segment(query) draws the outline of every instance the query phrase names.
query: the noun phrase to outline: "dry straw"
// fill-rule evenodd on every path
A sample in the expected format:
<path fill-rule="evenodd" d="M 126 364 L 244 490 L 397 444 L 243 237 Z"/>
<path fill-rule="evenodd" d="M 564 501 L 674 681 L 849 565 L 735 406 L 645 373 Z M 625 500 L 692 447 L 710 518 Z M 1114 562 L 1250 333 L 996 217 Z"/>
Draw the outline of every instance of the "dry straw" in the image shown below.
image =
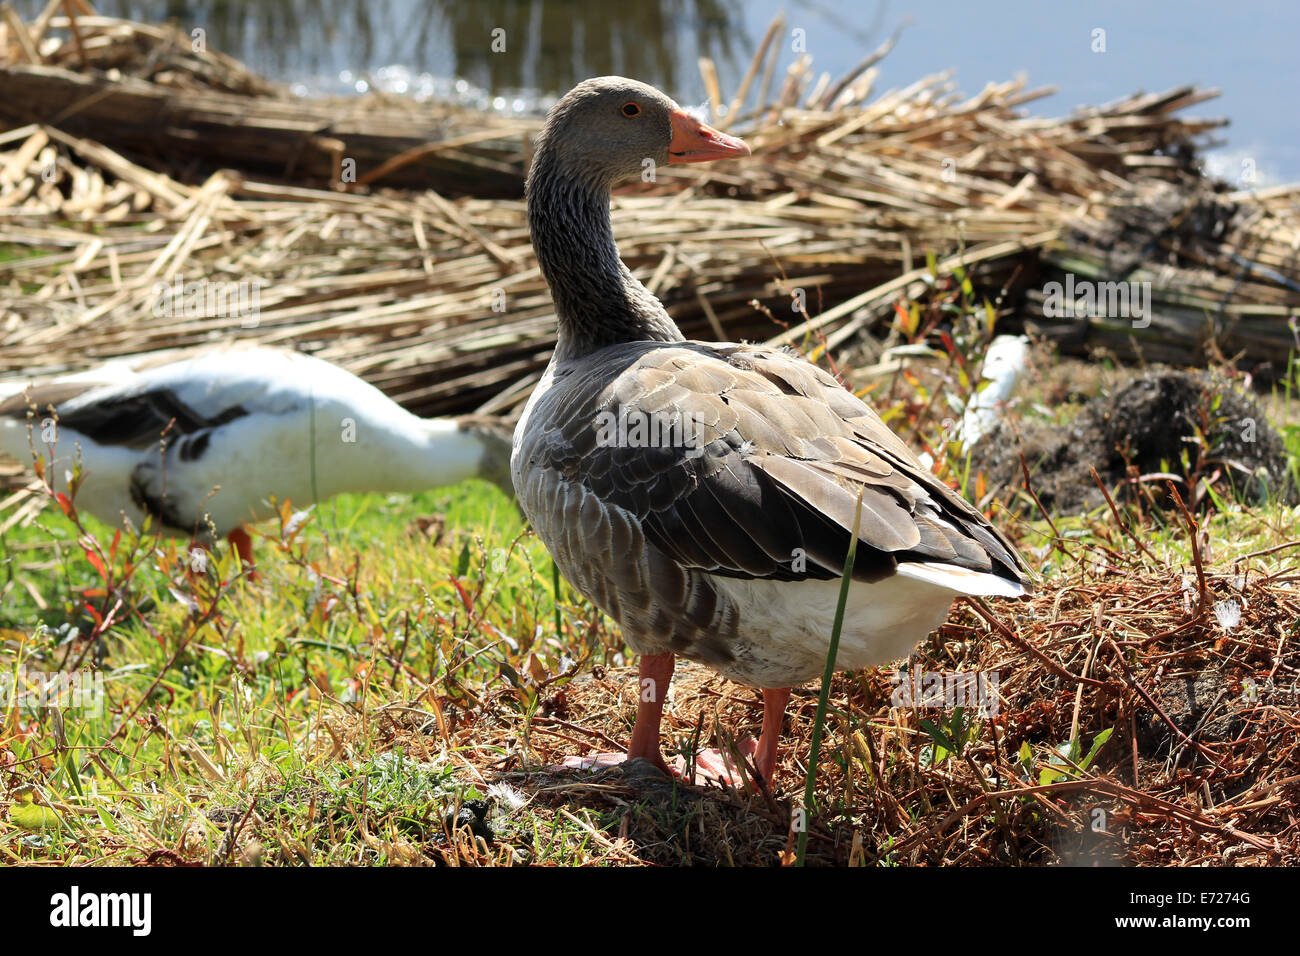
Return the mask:
<path fill-rule="evenodd" d="M 549 296 L 532 257 L 520 195 L 528 144 L 539 121 L 501 118 L 385 97 L 321 101 L 296 98 L 172 29 L 94 15 L 84 3 L 52 4 L 30 25 L 8 16 L 0 40 L 0 111 L 13 125 L 0 136 L 0 378 L 74 370 L 116 357 L 235 338 L 301 347 L 356 372 L 417 412 L 510 411 L 526 396 L 554 341 Z M 1197 169 L 1199 147 L 1220 121 L 1184 118 L 1182 111 L 1215 95 L 1192 87 L 1134 97 L 1057 120 L 1027 117 L 1020 107 L 1052 91 L 1004 82 L 963 100 L 947 73 L 925 77 L 903 89 L 876 92 L 874 66 L 892 40 L 835 83 L 816 81 L 803 59 L 773 83 L 775 22 L 720 123 L 748 137 L 754 158 L 708 169 L 660 170 L 657 181 L 621 189 L 614 202 L 615 232 L 628 265 L 662 297 L 689 336 L 766 339 L 782 332 L 752 301 L 794 326 L 782 339 L 800 342 L 811 329 L 791 299 L 802 288 L 812 324 L 833 346 L 889 319 L 895 299 L 924 291 L 926 252 L 971 266 L 985 290 L 1013 282 L 1002 317 L 1009 328 L 1034 315 L 1043 284 L 1063 266 L 1089 277 L 1150 278 L 1163 312 L 1146 332 L 1102 319 L 1049 323 L 1065 344 L 1196 360 L 1207 345 L 1258 362 L 1286 354 L 1299 312 L 1295 191 L 1217 193 Z M 258 313 L 187 314 L 161 306 L 160 288 L 175 282 L 258 287 Z M 1116 217 L 1158 192 L 1162 217 L 1133 228 Z M 346 160 L 356 160 L 356 182 L 341 182 Z"/>

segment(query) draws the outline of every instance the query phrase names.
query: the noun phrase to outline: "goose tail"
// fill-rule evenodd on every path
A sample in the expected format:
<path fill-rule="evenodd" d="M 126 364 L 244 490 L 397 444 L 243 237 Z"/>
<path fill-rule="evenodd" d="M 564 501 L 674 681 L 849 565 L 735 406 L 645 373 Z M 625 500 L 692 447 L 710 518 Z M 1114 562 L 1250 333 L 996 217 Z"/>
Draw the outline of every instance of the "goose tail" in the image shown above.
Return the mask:
<path fill-rule="evenodd" d="M 974 596 L 1018 597 L 1030 593 L 1031 589 L 1023 584 L 992 573 L 977 571 L 938 562 L 900 562 L 897 567 L 897 574 L 916 580 L 926 582 L 959 594 Z"/>

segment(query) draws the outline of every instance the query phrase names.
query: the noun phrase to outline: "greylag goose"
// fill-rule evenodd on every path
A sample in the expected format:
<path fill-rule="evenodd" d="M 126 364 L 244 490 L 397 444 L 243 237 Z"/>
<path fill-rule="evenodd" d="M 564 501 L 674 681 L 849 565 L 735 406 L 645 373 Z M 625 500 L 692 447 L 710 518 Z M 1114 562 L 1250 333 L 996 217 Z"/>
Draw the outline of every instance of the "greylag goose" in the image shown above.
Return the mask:
<path fill-rule="evenodd" d="M 760 738 L 745 747 L 759 773 L 770 782 L 790 689 L 823 673 L 857 501 L 863 500 L 857 553 L 836 668 L 859 669 L 901 658 L 942 622 L 958 594 L 1019 596 L 1030 584 L 1016 550 L 981 513 L 932 474 L 874 412 L 832 376 L 790 352 L 758 345 L 686 341 L 659 301 L 623 265 L 611 231 L 610 186 L 641 173 L 645 161 L 673 165 L 749 155 L 747 144 L 700 123 L 658 90 L 627 78 L 607 77 L 582 82 L 555 104 L 539 136 L 526 190 L 532 241 L 556 308 L 559 334 L 555 352 L 516 427 L 511 469 L 520 506 L 568 582 L 616 621 L 639 660 L 640 698 L 628 752 L 584 759 L 588 767 L 639 756 L 667 771 L 659 745 L 660 718 L 676 655 L 702 662 L 728 678 L 763 689 L 764 713 Z M 709 750 L 696 756 L 700 770 L 734 783 L 721 754 Z"/>
<path fill-rule="evenodd" d="M 76 493 L 75 505 L 112 524 L 129 517 L 137 525 L 150 513 L 165 532 L 207 539 L 209 525 L 232 542 L 246 563 L 251 562 L 251 540 L 243 525 L 273 516 L 272 496 L 301 508 L 345 491 L 412 492 L 455 483 L 479 475 L 508 489 L 509 431 L 487 418 L 424 419 L 409 413 L 374 387 L 329 362 L 292 351 L 255 346 L 204 349 L 160 364 L 158 359 L 111 363 L 101 368 L 15 389 L 0 401 L 0 451 L 25 462 L 41 456 L 56 491 L 65 490 L 75 462 L 80 461 L 85 478 Z"/>

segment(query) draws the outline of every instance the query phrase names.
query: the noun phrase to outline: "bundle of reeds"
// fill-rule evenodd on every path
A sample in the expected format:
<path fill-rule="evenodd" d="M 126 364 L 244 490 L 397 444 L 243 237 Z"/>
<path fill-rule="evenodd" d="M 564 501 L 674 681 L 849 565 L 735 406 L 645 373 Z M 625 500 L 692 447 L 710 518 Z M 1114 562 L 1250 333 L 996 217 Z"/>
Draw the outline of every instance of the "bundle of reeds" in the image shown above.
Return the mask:
<path fill-rule="evenodd" d="M 123 87 L 164 98 L 172 137 L 210 151 L 211 166 L 233 163 L 221 136 L 195 135 L 217 112 L 184 112 L 193 97 L 239 96 L 250 142 L 275 140 L 263 119 L 334 109 L 273 90 L 235 93 L 163 85 L 142 73 L 119 82 L 75 57 L 76 38 L 127 36 L 120 24 L 51 16 L 44 26 L 8 22 L 9 63 L 0 70 L 0 105 L 18 85 L 57 76 L 88 83 L 73 115 L 61 104 L 0 136 L 0 278 L 0 378 L 76 369 L 116 356 L 239 337 L 306 348 L 351 369 L 423 415 L 473 409 L 508 410 L 526 396 L 554 341 L 549 296 L 532 256 L 522 201 L 377 188 L 421 158 L 394 152 L 358 166 L 358 181 L 289 185 L 285 178 L 313 179 L 302 165 L 275 180 L 239 164 L 193 180 L 168 146 L 167 161 L 69 132 L 103 109 L 110 128 L 122 105 L 108 106 Z M 891 318 L 897 299 L 924 293 L 929 252 L 942 269 L 963 266 L 984 293 L 1002 290 L 1000 320 L 1015 328 L 1025 293 L 1041 293 L 1042 268 L 1083 268 L 1078 236 L 1154 189 L 1179 197 L 1206 190 L 1197 152 L 1217 122 L 1175 115 L 1215 93 L 1191 88 L 1132 98 L 1058 120 L 1026 117 L 1020 106 L 1048 91 L 1001 83 L 963 101 L 945 73 L 875 96 L 875 52 L 840 82 L 814 77 L 805 57 L 774 88 L 776 21 L 737 94 L 715 119 L 752 142 L 754 158 L 714 168 L 674 167 L 615 196 L 615 231 L 628 264 L 663 300 L 689 336 L 800 341 L 824 333 L 831 348 Z M 1206 259 L 1204 279 L 1191 291 L 1236 309 L 1233 326 L 1250 356 L 1285 354 L 1300 306 L 1296 288 L 1294 191 L 1232 195 L 1233 225 L 1226 233 L 1184 216 L 1180 250 Z M 1199 325 L 1160 325 L 1174 353 L 1193 363 L 1208 345 Z M 1061 341 L 1088 348 L 1090 333 L 1112 347 L 1130 331 L 1082 321 L 1055 330 Z M 13 36 L 26 29 L 31 43 L 42 60 L 16 61 Z M 338 113 L 327 134 L 343 143 L 335 158 L 357 152 Z M 518 178 L 524 168 L 520 157 L 474 163 Z M 490 178 L 463 180 L 461 192 L 495 193 Z M 520 121 L 510 132 L 522 144 L 536 121 Z M 454 133 L 433 148 L 469 149 Z M 419 111 L 406 102 L 392 109 L 409 118 Z M 388 116 L 368 109 L 371 124 Z"/>
<path fill-rule="evenodd" d="M 263 79 L 240 63 L 171 25 L 153 25 L 96 15 L 85 0 L 53 0 L 29 27 L 10 10 L 0 25 L 0 118 L 15 126 L 39 121 L 124 152 L 180 169 L 194 166 L 207 172 L 225 166 L 268 177 L 319 186 L 343 181 L 345 159 L 357 164 L 360 184 L 381 179 L 384 185 L 506 196 L 521 195 L 525 149 L 534 123 L 441 104 L 421 103 L 390 96 L 303 98 Z M 387 169 L 380 167 L 398 155 L 404 158 Z"/>
<path fill-rule="evenodd" d="M 1044 251 L 1043 285 L 1030 291 L 1024 315 L 1057 340 L 1078 350 L 1104 348 L 1121 358 L 1181 364 L 1195 363 L 1203 356 L 1231 359 L 1269 377 L 1285 372 L 1291 353 L 1300 351 L 1300 192 L 1295 186 L 1231 192 L 1205 179 L 1181 183 L 1141 180 L 1082 211 L 1070 221 L 1061 242 Z M 1092 289 L 1119 284 L 1130 295 L 1128 309 L 1066 308 L 1066 315 L 1050 305 L 1044 290 L 1085 286 Z"/>

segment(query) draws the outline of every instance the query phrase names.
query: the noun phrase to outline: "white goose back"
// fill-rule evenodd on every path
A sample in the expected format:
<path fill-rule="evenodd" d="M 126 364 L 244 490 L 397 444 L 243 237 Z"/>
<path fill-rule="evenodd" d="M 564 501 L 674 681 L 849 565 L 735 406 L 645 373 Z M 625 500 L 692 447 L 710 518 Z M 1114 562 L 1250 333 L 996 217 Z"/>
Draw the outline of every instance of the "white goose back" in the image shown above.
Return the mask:
<path fill-rule="evenodd" d="M 78 505 L 111 522 L 123 513 L 138 523 L 147 511 L 157 513 L 171 530 L 189 533 L 208 516 L 219 533 L 272 515 L 271 496 L 302 506 L 345 492 L 380 491 L 413 492 L 481 476 L 500 481 L 509 445 L 489 427 L 458 419 L 423 419 L 406 411 L 374 387 L 331 363 L 295 352 L 262 347 L 208 349 L 162 365 L 117 363 L 39 386 L 27 393 L 38 411 L 31 436 L 36 452 L 52 459 L 54 479 L 62 485 L 78 458 L 87 477 L 78 493 Z M 21 460 L 30 458 L 25 397 L 12 395 L 0 405 L 0 449 Z M 50 402 L 57 407 L 57 427 L 45 410 Z"/>

